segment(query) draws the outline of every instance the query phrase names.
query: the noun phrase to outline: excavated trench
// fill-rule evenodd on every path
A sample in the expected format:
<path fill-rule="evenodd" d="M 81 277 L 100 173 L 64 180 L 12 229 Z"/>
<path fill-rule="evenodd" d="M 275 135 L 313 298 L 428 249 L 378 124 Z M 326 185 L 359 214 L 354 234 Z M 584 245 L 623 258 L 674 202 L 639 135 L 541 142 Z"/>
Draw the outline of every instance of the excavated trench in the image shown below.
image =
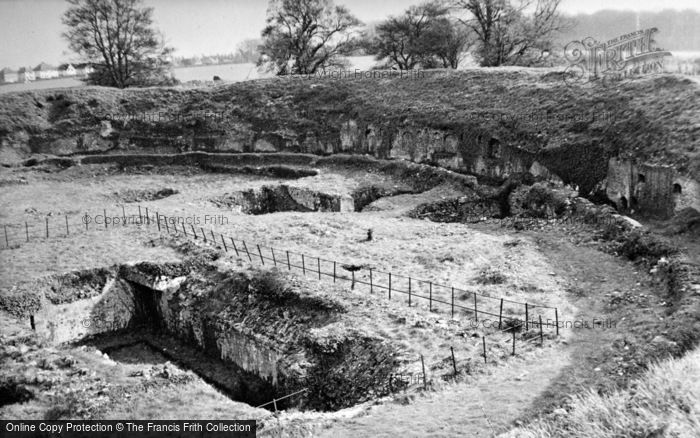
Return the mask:
<path fill-rule="evenodd" d="M 190 370 L 234 400 L 256 406 L 301 390 L 305 392 L 277 403 L 277 409 L 338 410 L 389 392 L 389 377 L 397 368 L 394 349 L 383 340 L 349 332 L 338 324 L 346 311 L 339 302 L 309 294 L 289 285 L 284 276 L 276 271 L 221 272 L 203 261 L 161 265 L 144 263 L 69 274 L 36 286 L 43 305 L 34 315 L 36 331 L 51 343 L 91 345 L 113 356 L 113 360 L 128 363 L 133 359 L 148 363 L 169 361 L 182 369 Z"/>
<path fill-rule="evenodd" d="M 258 215 L 287 211 L 306 212 L 354 212 L 354 200 L 349 196 L 328 194 L 308 189 L 289 186 L 284 184 L 275 186 L 264 186 L 260 188 L 230 193 L 211 200 L 216 206 L 233 209 L 239 209 L 245 214 Z"/>

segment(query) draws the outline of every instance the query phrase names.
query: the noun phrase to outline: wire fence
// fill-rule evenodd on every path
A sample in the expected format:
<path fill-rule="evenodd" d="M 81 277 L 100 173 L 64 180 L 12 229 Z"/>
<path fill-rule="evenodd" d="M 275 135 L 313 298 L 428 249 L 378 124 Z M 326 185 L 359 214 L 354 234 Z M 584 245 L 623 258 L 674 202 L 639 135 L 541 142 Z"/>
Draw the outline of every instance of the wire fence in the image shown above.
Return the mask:
<path fill-rule="evenodd" d="M 490 357 L 502 357 L 506 352 L 515 357 L 518 342 L 522 347 L 528 345 L 544 346 L 545 328 L 556 330 L 547 336 L 559 335 L 559 316 L 557 307 L 493 297 L 480 293 L 368 267 L 352 265 L 303 253 L 262 245 L 216 232 L 212 229 L 172 221 L 168 215 L 137 206 L 137 214 L 129 217 L 123 205 L 120 214 L 109 216 L 106 209 L 102 210 L 103 223 L 95 223 L 87 212 L 77 224 L 74 216 L 46 216 L 42 222 L 3 225 L 5 246 L 0 249 L 11 249 L 32 241 L 71 236 L 83 232 L 117 229 L 132 225 L 157 231 L 159 235 L 180 236 L 210 244 L 253 265 L 268 266 L 300 272 L 304 275 L 336 283 L 342 281 L 349 282 L 351 290 L 360 285 L 371 294 L 382 294 L 389 300 L 401 300 L 409 306 L 414 307 L 420 302 L 427 305 L 429 311 L 448 313 L 453 317 L 463 315 L 472 316 L 477 323 L 480 318 L 492 318 L 494 332 L 481 335 L 478 356 L 487 364 Z M 393 374 L 389 376 L 389 386 L 390 392 L 428 387 L 431 380 L 426 372 L 424 356 L 420 355 L 421 372 L 418 381 L 411 381 L 412 374 Z M 453 370 L 452 374 L 443 375 L 441 379 L 458 378 L 461 361 L 456 357 L 454 348 L 450 347 L 449 357 Z M 272 404 L 277 412 L 277 403 L 309 391 L 305 388 L 257 407 L 265 407 Z M 543 323 L 542 312 L 552 310 L 555 324 L 548 321 Z M 472 358 L 475 352 L 473 345 L 467 353 Z M 470 372 L 471 361 L 466 361 L 466 372 Z M 33 315 L 29 320 L 33 328 L 35 324 Z"/>
<path fill-rule="evenodd" d="M 276 247 L 261 245 L 206 228 L 175 221 L 174 217 L 139 206 L 129 216 L 124 206 L 115 214 L 109 214 L 105 208 L 99 215 L 84 214 L 77 223 L 75 216 L 46 216 L 42 222 L 3 225 L 4 245 L 0 249 L 11 249 L 34 240 L 69 236 L 79 233 L 102 229 L 106 230 L 133 225 L 157 230 L 161 234 L 180 236 L 214 245 L 254 265 L 267 266 L 299 272 L 306 276 L 313 276 L 320 280 L 350 283 L 350 288 L 362 287 L 372 294 L 382 294 L 389 300 L 401 300 L 411 308 L 422 304 L 432 312 L 449 314 L 451 318 L 470 316 L 476 323 L 488 321 L 500 330 L 513 327 L 526 332 L 541 325 L 540 320 L 544 318 L 545 326 L 559 334 L 559 313 L 557 308 L 545 304 L 519 301 L 501 297 L 494 297 L 482 292 L 466 290 L 458 287 L 374 268 L 366 264 L 357 265 Z M 94 220 L 101 217 L 101 221 Z"/>

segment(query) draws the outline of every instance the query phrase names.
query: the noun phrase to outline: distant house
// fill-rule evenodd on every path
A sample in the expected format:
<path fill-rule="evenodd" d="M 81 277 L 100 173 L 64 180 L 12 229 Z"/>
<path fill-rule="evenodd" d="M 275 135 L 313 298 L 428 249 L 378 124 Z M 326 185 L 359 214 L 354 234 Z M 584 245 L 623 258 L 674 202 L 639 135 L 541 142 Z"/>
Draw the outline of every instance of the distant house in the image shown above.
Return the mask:
<path fill-rule="evenodd" d="M 35 72 L 30 68 L 32 67 L 23 67 L 19 69 L 18 74 L 18 82 L 27 82 L 34 81 L 36 78 Z"/>
<path fill-rule="evenodd" d="M 9 68 L 3 68 L 0 72 L 0 83 L 13 83 L 18 81 L 19 75 L 18 77 L 18 72 L 13 70 Z"/>
<path fill-rule="evenodd" d="M 77 76 L 82 77 L 86 77 L 90 74 L 94 72 L 94 67 L 91 65 L 87 63 L 82 63 L 80 64 L 76 64 L 74 67 Z"/>
<path fill-rule="evenodd" d="M 34 68 L 34 72 L 37 79 L 51 79 L 59 77 L 59 73 L 57 68 L 50 65 L 46 63 L 42 62 L 38 66 Z"/>
<path fill-rule="evenodd" d="M 58 68 L 59 76 L 64 77 L 72 77 L 77 75 L 77 72 L 75 68 L 72 64 L 63 64 Z"/>

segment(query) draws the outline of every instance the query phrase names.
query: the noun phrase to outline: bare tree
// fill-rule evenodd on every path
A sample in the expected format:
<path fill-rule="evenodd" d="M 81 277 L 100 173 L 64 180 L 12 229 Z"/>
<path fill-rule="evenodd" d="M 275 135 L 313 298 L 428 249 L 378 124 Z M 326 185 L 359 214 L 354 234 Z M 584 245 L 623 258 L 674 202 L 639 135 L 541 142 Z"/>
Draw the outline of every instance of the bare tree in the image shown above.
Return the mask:
<path fill-rule="evenodd" d="M 550 49 L 551 40 L 555 33 L 565 29 L 569 26 L 569 22 L 563 18 L 559 11 L 561 0 L 455 0 L 454 9 L 468 13 L 468 17 L 460 19 L 466 24 L 471 27 L 478 37 L 479 45 L 478 53 L 482 66 L 517 65 L 528 63 L 528 51 Z"/>
<path fill-rule="evenodd" d="M 356 28 L 362 23 L 343 6 L 333 6 L 332 0 L 271 0 L 268 10 L 267 25 L 262 32 L 263 43 L 260 47 L 261 57 L 258 64 L 267 66 L 279 75 L 292 74 L 312 74 L 330 67 L 343 65 L 342 57 L 354 48 Z"/>
<path fill-rule="evenodd" d="M 157 32 L 152 26 L 152 8 L 142 7 L 142 0 L 67 0 L 70 6 L 63 16 L 63 24 L 69 28 L 63 35 L 68 41 L 71 49 L 95 65 L 95 72 L 89 77 L 89 82 L 97 84 L 123 88 L 135 85 L 147 85 L 162 82 L 169 67 L 169 56 L 173 50 L 165 46 Z"/>
<path fill-rule="evenodd" d="M 442 67 L 456 68 L 459 63 L 463 50 L 469 46 L 469 33 L 448 16 L 449 9 L 441 2 L 433 1 L 409 8 L 403 15 L 396 17 L 391 17 L 377 26 L 373 41 L 370 45 L 370 52 L 374 54 L 378 60 L 387 60 L 389 65 L 395 66 L 401 70 L 410 70 L 419 65 L 425 68 Z"/>

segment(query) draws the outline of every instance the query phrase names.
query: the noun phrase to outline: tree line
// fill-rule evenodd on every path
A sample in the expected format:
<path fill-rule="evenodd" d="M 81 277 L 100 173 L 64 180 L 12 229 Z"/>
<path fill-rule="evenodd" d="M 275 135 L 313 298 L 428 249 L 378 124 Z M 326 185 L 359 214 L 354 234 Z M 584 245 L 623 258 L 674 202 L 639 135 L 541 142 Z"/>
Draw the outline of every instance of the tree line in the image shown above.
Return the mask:
<path fill-rule="evenodd" d="M 371 55 L 385 68 L 404 70 L 432 68 L 457 68 L 468 52 L 481 66 L 522 65 L 537 65 L 551 49 L 554 36 L 571 24 L 559 13 L 560 0 L 433 0 L 407 8 L 403 13 L 367 27 L 345 6 L 334 4 L 332 0 L 270 0 L 260 43 L 249 41 L 239 49 L 239 56 L 250 58 L 256 52 L 258 65 L 278 75 L 311 74 L 345 66 L 347 55 L 360 53 Z M 173 49 L 164 43 L 164 38 L 153 25 L 153 9 L 144 5 L 143 0 L 67 0 L 69 7 L 62 19 L 67 29 L 64 35 L 72 50 L 93 63 L 95 71 L 88 79 L 89 83 L 117 87 L 164 85 L 175 81 L 168 72 L 173 63 Z"/>

